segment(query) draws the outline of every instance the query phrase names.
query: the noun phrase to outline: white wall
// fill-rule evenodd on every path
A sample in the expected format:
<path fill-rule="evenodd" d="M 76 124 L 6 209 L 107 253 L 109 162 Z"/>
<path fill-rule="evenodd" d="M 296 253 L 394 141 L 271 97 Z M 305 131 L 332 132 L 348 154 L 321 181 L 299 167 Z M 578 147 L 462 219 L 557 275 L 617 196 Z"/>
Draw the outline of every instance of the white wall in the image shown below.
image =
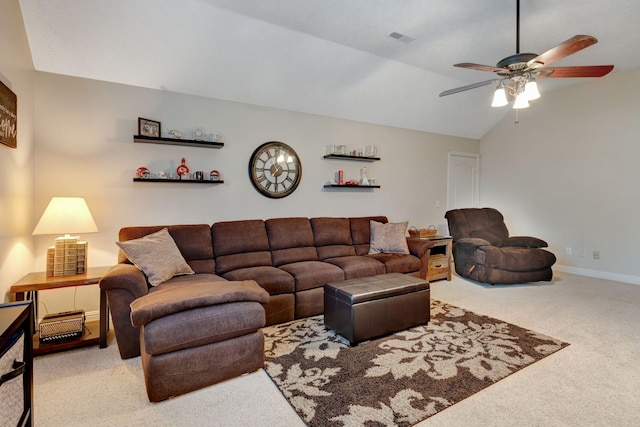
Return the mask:
<path fill-rule="evenodd" d="M 17 95 L 17 148 L 10 148 L 0 143 L 0 303 L 7 302 L 9 298 L 8 291 L 11 285 L 33 268 L 33 239 L 31 235 L 34 225 L 34 184 L 33 165 L 34 147 L 33 134 L 34 72 L 22 18 L 17 0 L 0 1 L 0 80 Z"/>
<path fill-rule="evenodd" d="M 124 226 L 155 224 L 210 223 L 225 220 L 295 216 L 332 216 L 387 215 L 391 221 L 409 221 L 413 226 L 443 225 L 446 201 L 447 155 L 449 151 L 478 152 L 479 144 L 477 140 L 426 133 L 212 99 L 37 72 L 36 85 L 36 210 L 39 216 L 52 196 L 85 196 L 100 232 L 83 236 L 89 243 L 89 265 L 110 265 L 116 262 L 117 231 Z M 301 158 L 303 171 L 301 184 L 293 194 L 281 200 L 267 199 L 253 188 L 248 177 L 249 157 L 257 146 L 271 140 L 283 141 L 293 147 Z M 162 122 L 163 133 L 176 128 L 185 132 L 185 138 L 195 126 L 223 133 L 226 146 L 220 150 L 201 148 L 133 143 L 139 116 Z M 221 170 L 225 183 L 220 185 L 135 183 L 131 180 L 137 168 L 144 165 L 153 170 L 175 170 L 181 157 L 186 157 L 191 170 Z M 378 148 L 381 162 L 367 163 L 322 160 L 325 144 L 343 144 L 356 147 L 374 143 Z M 358 178 L 361 166 L 368 166 L 370 177 L 375 178 L 382 188 L 378 190 L 356 191 L 323 191 L 323 184 L 332 178 L 335 170 L 344 169 L 346 178 Z M 43 270 L 46 250 L 54 236 L 43 236 L 36 239 L 36 264 Z M 77 290 L 76 298 L 97 300 L 96 291 L 88 287 Z M 49 311 L 67 310 L 51 298 L 47 303 Z M 60 304 L 74 296 L 55 297 Z M 435 208 L 438 199 L 442 208 Z"/>
<path fill-rule="evenodd" d="M 521 112 L 519 124 L 515 124 L 513 112 L 481 140 L 481 205 L 497 207 L 506 217 L 511 234 L 530 234 L 546 239 L 558 259 L 558 268 L 574 273 L 640 284 L 639 240 L 638 214 L 640 210 L 638 163 L 640 156 L 640 87 L 640 70 L 621 73 L 614 73 L 604 78 L 543 94 L 541 99 L 533 102 L 530 108 Z M 594 260 L 592 254 L 594 250 L 600 251 L 600 260 Z M 572 247 L 572 255 L 566 255 L 566 247 Z M 587 254 L 580 257 L 581 248 Z"/>

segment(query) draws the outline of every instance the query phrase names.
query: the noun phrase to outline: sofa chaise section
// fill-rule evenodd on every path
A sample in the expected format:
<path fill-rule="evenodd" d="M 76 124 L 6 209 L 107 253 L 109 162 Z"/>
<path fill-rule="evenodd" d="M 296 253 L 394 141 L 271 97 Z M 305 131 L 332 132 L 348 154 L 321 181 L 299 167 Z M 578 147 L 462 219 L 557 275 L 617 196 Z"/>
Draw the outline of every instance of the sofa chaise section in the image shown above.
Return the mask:
<path fill-rule="evenodd" d="M 180 286 L 166 287 L 137 299 L 131 305 L 131 323 L 140 330 L 142 363 L 147 393 L 150 401 L 159 401 L 191 391 L 262 368 L 264 363 L 264 340 L 262 331 L 265 321 L 263 304 L 268 303 L 269 294 L 254 281 L 233 282 L 227 281 L 193 284 L 183 281 Z"/>
<path fill-rule="evenodd" d="M 191 283 L 214 282 L 226 279 L 215 274 L 215 264 L 210 235 L 210 226 L 206 224 L 189 225 L 150 226 L 128 227 L 122 228 L 119 233 L 119 241 L 127 241 L 143 237 L 166 228 L 178 247 L 186 262 L 196 274 L 188 276 L 178 276 L 163 283 L 156 287 L 149 286 L 147 279 L 143 273 L 129 261 L 121 250 L 118 256 L 118 264 L 112 267 L 100 282 L 100 287 L 106 292 L 117 342 L 122 359 L 140 356 L 140 348 L 139 329 L 133 326 L 130 319 L 130 304 L 138 298 L 161 289 L 173 286 L 173 284 L 187 282 Z"/>

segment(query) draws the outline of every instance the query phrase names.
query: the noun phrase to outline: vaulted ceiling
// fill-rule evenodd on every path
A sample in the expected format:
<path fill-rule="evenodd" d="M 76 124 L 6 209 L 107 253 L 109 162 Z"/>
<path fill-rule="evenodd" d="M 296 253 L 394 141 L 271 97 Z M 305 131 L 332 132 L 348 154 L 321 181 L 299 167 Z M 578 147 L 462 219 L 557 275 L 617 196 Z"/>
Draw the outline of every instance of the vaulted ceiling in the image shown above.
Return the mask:
<path fill-rule="evenodd" d="M 492 85 L 444 97 L 437 96 L 444 90 L 489 79 L 489 73 L 452 67 L 453 63 L 470 62 L 491 65 L 516 52 L 516 0 L 70 0 L 19 0 L 35 68 L 42 71 L 261 105 L 404 128 L 479 139 L 512 110 L 508 107 L 491 108 Z M 640 67 L 640 0 L 521 0 L 520 52 L 541 53 L 578 33 L 598 37 L 599 43 L 560 61 L 553 66 L 614 64 L 614 73 Z M 538 83 L 543 96 L 530 108 L 544 108 L 544 93 L 569 84 L 588 83 L 591 79 L 545 79 Z M 388 36 L 394 32 L 404 35 L 400 40 Z"/>

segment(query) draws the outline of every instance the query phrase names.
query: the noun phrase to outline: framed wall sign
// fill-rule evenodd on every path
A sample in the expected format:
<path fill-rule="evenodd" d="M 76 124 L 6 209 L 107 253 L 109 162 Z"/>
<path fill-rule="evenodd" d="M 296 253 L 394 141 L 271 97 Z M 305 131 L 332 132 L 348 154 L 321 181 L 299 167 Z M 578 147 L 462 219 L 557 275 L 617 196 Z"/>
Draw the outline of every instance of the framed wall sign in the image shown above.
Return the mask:
<path fill-rule="evenodd" d="M 17 144 L 17 96 L 4 83 L 0 82 L 0 143 L 4 144 L 12 148 L 16 148 Z"/>

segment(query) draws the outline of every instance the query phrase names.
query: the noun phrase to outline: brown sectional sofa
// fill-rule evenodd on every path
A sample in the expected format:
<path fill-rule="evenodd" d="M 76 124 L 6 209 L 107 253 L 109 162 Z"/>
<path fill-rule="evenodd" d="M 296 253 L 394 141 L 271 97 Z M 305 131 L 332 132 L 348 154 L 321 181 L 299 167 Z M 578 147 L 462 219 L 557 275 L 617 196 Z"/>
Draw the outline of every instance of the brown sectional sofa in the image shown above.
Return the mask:
<path fill-rule="evenodd" d="M 167 228 L 184 258 L 196 274 L 175 277 L 155 287 L 150 286 L 142 272 L 130 263 L 124 254 L 120 251 L 118 264 L 110 269 L 99 285 L 106 292 L 121 358 L 130 358 L 140 355 L 140 330 L 131 324 L 131 303 L 141 297 L 165 289 L 207 283 L 213 286 L 222 281 L 254 281 L 269 294 L 269 301 L 263 304 L 267 326 L 323 313 L 324 284 L 338 281 L 387 273 L 404 273 L 426 278 L 431 242 L 407 239 L 409 254 L 387 253 L 369 254 L 370 232 L 370 221 L 389 222 L 385 216 L 350 218 L 323 217 L 319 218 L 278 218 L 263 220 L 244 220 L 220 222 L 212 224 L 126 227 L 120 230 L 119 241 L 136 239 Z"/>

